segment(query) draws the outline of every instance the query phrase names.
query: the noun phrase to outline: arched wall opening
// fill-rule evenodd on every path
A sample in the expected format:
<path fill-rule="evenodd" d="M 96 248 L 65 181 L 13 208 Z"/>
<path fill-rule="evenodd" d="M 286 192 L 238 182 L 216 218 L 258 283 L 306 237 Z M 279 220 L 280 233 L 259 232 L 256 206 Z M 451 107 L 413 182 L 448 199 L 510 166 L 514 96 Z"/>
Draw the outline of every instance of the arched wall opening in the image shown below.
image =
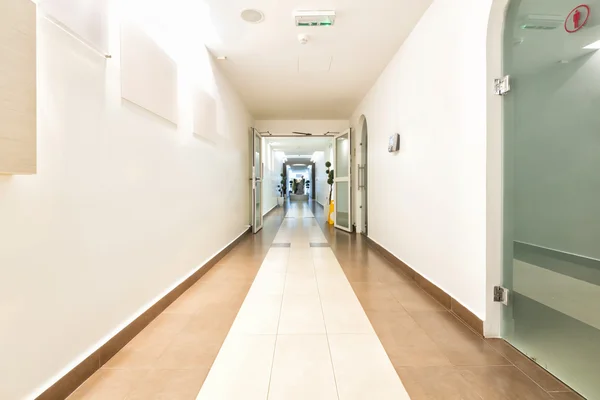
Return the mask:
<path fill-rule="evenodd" d="M 493 294 L 494 286 L 502 284 L 502 251 L 503 229 L 502 219 L 503 175 L 502 171 L 503 163 L 502 143 L 503 125 L 502 98 L 494 93 L 492 82 L 503 75 L 502 60 L 504 27 L 506 14 L 510 0 L 494 0 L 491 5 L 488 25 L 486 54 L 487 60 L 486 83 L 487 81 L 486 106 L 487 117 L 486 126 L 486 260 L 486 318 L 484 322 L 484 332 L 487 337 L 500 337 L 502 320 L 502 305 L 493 301 Z"/>

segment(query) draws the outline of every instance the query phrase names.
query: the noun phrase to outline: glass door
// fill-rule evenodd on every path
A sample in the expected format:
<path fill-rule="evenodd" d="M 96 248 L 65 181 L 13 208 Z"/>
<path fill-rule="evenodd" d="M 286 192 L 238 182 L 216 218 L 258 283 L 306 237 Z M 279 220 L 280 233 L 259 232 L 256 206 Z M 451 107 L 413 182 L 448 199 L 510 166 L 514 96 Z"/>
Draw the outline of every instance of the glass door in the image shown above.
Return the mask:
<path fill-rule="evenodd" d="M 262 138 L 255 129 L 253 130 L 252 149 L 252 219 L 252 223 L 253 233 L 256 233 L 262 229 L 263 225 L 262 187 L 263 170 L 262 155 Z"/>
<path fill-rule="evenodd" d="M 503 337 L 540 365 L 587 398 L 600 400 L 600 220 L 600 51 L 599 0 L 590 0 L 583 6 L 579 0 L 513 0 L 508 10 L 504 37 L 504 73 L 510 75 L 511 89 L 504 97 L 504 286 L 510 289 L 509 306 L 504 308 Z"/>
<path fill-rule="evenodd" d="M 334 143 L 334 171 L 335 227 L 350 232 L 352 231 L 351 214 L 351 137 L 350 130 L 339 135 L 335 136 Z"/>

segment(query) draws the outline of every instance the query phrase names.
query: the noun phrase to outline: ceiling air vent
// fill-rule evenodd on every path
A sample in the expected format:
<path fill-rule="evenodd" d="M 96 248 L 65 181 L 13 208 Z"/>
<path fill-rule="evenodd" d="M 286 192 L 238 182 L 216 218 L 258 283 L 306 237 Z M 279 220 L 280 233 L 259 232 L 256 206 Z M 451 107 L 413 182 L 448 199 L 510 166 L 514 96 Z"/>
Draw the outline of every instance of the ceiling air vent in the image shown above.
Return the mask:
<path fill-rule="evenodd" d="M 296 26 L 306 27 L 311 26 L 331 26 L 334 24 L 336 15 L 335 11 L 332 10 L 328 11 L 323 10 L 319 11 L 310 11 L 306 10 L 304 11 L 295 11 L 294 15 Z"/>
<path fill-rule="evenodd" d="M 520 24 L 520 28 L 524 30 L 553 30 L 563 25 L 564 21 L 564 18 L 560 16 L 550 15 L 527 15 Z"/>

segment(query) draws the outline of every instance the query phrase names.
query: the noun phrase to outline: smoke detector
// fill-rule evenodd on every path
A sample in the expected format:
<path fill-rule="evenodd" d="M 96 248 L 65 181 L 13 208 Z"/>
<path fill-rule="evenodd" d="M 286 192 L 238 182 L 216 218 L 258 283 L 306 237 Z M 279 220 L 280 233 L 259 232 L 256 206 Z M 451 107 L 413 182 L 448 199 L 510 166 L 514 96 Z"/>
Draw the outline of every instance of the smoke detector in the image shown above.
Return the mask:
<path fill-rule="evenodd" d="M 331 10 L 315 10 L 313 11 L 307 10 L 294 11 L 295 24 L 302 27 L 311 26 L 332 26 L 335 21 L 336 15 L 335 11 Z"/>
<path fill-rule="evenodd" d="M 308 43 L 309 37 L 309 36 L 305 34 L 301 34 L 299 35 L 298 36 L 298 40 L 300 44 L 304 45 Z"/>
<path fill-rule="evenodd" d="M 250 23 L 259 23 L 263 21 L 264 19 L 264 15 L 261 11 L 254 9 L 246 9 L 242 11 L 240 15 L 243 20 Z"/>

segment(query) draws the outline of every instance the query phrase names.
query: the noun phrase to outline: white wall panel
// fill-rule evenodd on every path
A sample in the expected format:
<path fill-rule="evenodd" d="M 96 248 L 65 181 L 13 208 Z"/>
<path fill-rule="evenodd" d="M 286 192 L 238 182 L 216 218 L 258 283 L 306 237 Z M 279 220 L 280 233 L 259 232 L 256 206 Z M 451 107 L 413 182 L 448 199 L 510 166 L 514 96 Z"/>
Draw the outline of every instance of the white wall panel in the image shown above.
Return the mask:
<path fill-rule="evenodd" d="M 159 116 L 177 124 L 178 120 L 177 65 L 155 41 L 141 29 L 132 23 L 124 22 L 121 27 L 121 77 L 122 97 Z"/>

